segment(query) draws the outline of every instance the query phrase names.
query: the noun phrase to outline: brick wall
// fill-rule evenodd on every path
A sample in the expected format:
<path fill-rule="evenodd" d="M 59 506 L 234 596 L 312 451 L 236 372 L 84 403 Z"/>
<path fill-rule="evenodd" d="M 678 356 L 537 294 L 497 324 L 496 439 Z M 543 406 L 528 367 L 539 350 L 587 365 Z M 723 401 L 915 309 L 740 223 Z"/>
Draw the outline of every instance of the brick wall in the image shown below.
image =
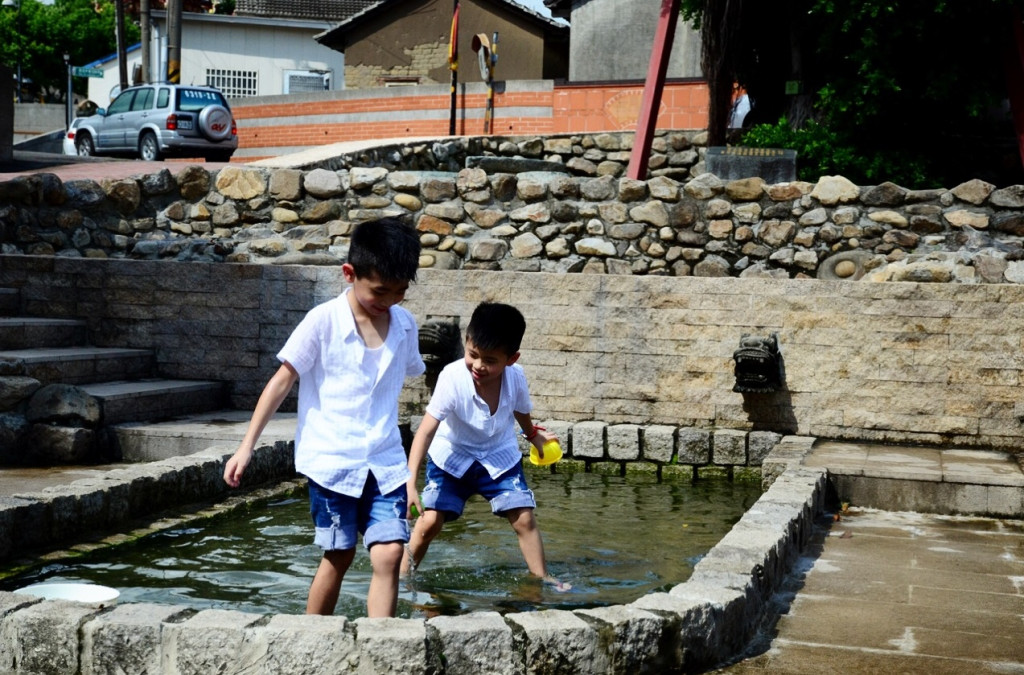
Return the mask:
<path fill-rule="evenodd" d="M 421 322 L 430 317 L 458 317 L 464 327 L 475 305 L 483 299 L 511 302 L 523 310 L 529 325 L 521 361 L 529 377 L 538 419 L 754 429 L 823 437 L 1013 449 L 1018 447 L 1024 409 L 1020 393 L 1024 286 L 994 284 L 976 285 L 604 275 L 422 270 L 405 303 Z M 274 355 L 306 310 L 340 291 L 340 268 L 1 256 L 0 286 L 21 288 L 22 310 L 29 315 L 85 318 L 97 345 L 155 348 L 162 376 L 229 380 L 233 405 L 249 409 L 277 364 Z M 731 356 L 743 332 L 764 335 L 778 331 L 786 365 L 786 388 L 775 394 L 734 394 Z M 428 394 L 420 380 L 403 395 L 403 414 L 416 413 Z"/>
<path fill-rule="evenodd" d="M 231 102 L 238 125 L 240 146 L 235 155 L 236 161 L 252 161 L 321 145 L 358 140 L 448 135 L 450 116 L 450 85 L 419 86 L 326 92 L 284 97 L 255 97 Z M 596 85 L 557 85 L 549 81 L 511 81 L 495 86 L 493 133 L 505 135 L 568 133 L 635 129 L 639 113 L 644 83 Z M 691 80 L 668 82 L 663 91 L 657 127 L 661 129 L 704 129 L 707 123 L 707 87 L 703 81 Z M 457 93 L 457 135 L 482 135 L 488 90 L 482 83 L 460 84 Z"/>

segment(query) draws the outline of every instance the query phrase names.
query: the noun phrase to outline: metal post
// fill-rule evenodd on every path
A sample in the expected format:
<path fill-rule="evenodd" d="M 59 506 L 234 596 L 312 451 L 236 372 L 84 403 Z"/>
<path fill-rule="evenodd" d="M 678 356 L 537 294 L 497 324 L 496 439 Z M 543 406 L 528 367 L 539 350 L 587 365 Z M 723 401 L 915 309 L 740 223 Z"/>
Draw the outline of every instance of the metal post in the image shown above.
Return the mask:
<path fill-rule="evenodd" d="M 456 96 L 458 80 L 458 28 L 459 0 L 454 0 L 449 50 L 449 63 L 451 71 L 450 100 L 450 112 L 449 135 L 455 135 L 456 131 Z"/>
<path fill-rule="evenodd" d="M 64 51 L 63 55 L 66 71 L 67 84 L 66 105 L 66 129 L 69 129 L 73 118 L 73 90 L 72 73 L 70 63 L 70 54 Z"/>
<path fill-rule="evenodd" d="M 488 91 L 487 104 L 485 114 L 485 133 L 493 133 L 494 87 L 494 72 L 497 61 L 498 32 L 496 30 L 493 34 L 488 57 L 487 69 L 488 79 L 487 77 Z"/>
<path fill-rule="evenodd" d="M 637 130 L 627 170 L 627 176 L 637 180 L 643 180 L 647 172 L 649 156 L 657 121 L 657 113 L 659 108 L 680 7 L 681 0 L 662 0 L 659 21 L 655 35 L 649 67 L 641 104 L 641 112 L 637 125 Z"/>

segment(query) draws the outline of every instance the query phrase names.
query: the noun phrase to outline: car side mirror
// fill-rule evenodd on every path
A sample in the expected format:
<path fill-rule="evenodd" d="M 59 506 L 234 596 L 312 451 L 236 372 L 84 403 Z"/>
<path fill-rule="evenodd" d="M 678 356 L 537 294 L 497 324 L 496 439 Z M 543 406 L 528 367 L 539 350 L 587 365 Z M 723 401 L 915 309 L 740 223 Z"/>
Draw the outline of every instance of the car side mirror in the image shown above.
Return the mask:
<path fill-rule="evenodd" d="M 106 116 L 107 112 L 105 108 L 97 108 L 95 112 L 95 114 L 102 116 Z"/>

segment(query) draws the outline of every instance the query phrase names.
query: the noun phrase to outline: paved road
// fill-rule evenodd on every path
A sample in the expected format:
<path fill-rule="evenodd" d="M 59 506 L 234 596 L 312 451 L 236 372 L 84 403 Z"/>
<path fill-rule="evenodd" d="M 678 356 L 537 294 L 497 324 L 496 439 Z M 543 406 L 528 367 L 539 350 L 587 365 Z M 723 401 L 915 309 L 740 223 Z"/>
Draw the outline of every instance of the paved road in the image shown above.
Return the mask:
<path fill-rule="evenodd" d="M 98 180 L 127 178 L 133 176 L 157 173 L 165 168 L 176 174 L 187 166 L 199 165 L 211 170 L 219 169 L 230 165 L 226 163 L 210 163 L 199 160 L 169 160 L 161 162 L 147 162 L 139 160 L 108 158 L 84 158 L 55 154 L 15 151 L 13 160 L 0 162 L 0 182 L 23 175 L 37 173 L 51 173 L 56 175 L 63 181 L 86 179 Z"/>

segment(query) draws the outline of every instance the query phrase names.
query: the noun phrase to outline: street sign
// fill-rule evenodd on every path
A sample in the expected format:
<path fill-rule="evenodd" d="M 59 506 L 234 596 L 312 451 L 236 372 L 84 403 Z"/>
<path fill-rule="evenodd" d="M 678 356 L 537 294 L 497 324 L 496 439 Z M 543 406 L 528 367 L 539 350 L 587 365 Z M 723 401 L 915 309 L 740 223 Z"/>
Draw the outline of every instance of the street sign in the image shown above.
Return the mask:
<path fill-rule="evenodd" d="M 99 68 L 81 67 L 76 66 L 71 68 L 72 75 L 82 77 L 102 78 L 104 75 L 103 70 Z"/>

